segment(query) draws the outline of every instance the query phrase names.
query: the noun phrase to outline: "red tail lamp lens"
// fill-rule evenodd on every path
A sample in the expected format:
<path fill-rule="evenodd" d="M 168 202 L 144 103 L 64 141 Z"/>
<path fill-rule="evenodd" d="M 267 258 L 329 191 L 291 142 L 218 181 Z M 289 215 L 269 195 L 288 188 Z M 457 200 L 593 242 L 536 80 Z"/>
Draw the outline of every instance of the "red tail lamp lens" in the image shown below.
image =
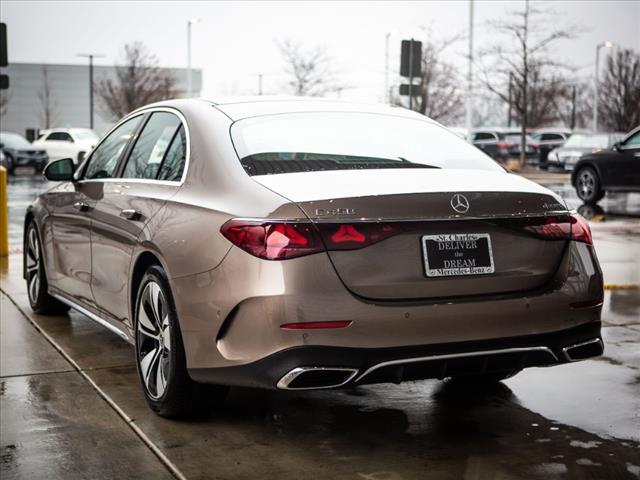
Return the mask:
<path fill-rule="evenodd" d="M 591 230 L 587 221 L 584 217 L 577 213 L 573 213 L 571 216 L 571 236 L 572 240 L 582 242 L 591 245 L 593 244 L 593 242 Z"/>
<path fill-rule="evenodd" d="M 296 223 L 276 223 L 243 221 L 233 219 L 225 223 L 221 229 L 221 233 L 236 246 L 257 257 L 269 260 L 278 260 L 298 257 L 323 251 L 324 247 L 315 228 L 312 224 Z"/>
<path fill-rule="evenodd" d="M 398 228 L 387 224 L 375 223 L 347 224 L 322 224 L 277 222 L 259 221 L 233 219 L 226 222 L 221 228 L 221 233 L 235 245 L 254 256 L 269 260 L 280 260 L 298 257 L 312 254 L 327 250 L 348 250 L 362 248 L 383 240 L 399 232 Z"/>
<path fill-rule="evenodd" d="M 537 235 L 542 238 L 550 240 L 569 240 L 571 237 L 571 225 L 569 216 L 565 216 L 561 217 L 546 217 L 542 223 L 525 227 L 525 229 Z"/>
<path fill-rule="evenodd" d="M 320 224 L 319 226 L 323 239 L 328 250 L 345 250 L 361 248 L 374 244 L 399 233 L 399 228 L 388 224 L 373 222 L 365 222 L 356 224 Z"/>
<path fill-rule="evenodd" d="M 547 217 L 543 223 L 536 225 L 532 225 L 525 227 L 525 229 L 545 239 L 552 240 L 572 240 L 592 244 L 592 236 L 590 228 L 585 218 L 576 213 L 574 213 L 569 216 L 557 217 Z"/>

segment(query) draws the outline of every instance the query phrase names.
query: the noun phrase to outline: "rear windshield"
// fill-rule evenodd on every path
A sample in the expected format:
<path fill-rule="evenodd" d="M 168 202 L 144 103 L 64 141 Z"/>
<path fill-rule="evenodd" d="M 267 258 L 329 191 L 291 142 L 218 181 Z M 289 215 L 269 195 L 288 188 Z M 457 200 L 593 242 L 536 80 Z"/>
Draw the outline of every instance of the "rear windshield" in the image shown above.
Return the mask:
<path fill-rule="evenodd" d="M 479 150 L 446 129 L 427 120 L 411 119 L 387 115 L 355 113 L 296 113 L 256 117 L 238 121 L 232 126 L 231 135 L 242 165 L 249 175 L 260 175 L 331 170 L 409 168 L 446 168 L 459 169 L 502 170 L 495 162 Z"/>

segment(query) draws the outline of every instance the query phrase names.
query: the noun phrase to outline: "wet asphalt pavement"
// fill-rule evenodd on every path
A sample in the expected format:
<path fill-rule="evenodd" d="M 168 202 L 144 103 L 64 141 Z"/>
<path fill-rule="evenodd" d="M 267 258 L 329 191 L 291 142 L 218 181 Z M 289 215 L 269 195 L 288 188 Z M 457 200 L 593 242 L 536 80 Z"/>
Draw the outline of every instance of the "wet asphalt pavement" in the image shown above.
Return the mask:
<path fill-rule="evenodd" d="M 640 479 L 640 289 L 631 286 L 640 284 L 640 195 L 618 195 L 605 198 L 597 210 L 582 213 L 591 218 L 596 247 L 608 285 L 603 312 L 604 357 L 552 368 L 529 369 L 500 384 L 483 390 L 464 390 L 449 382 L 427 381 L 312 392 L 274 392 L 234 389 L 222 408 L 204 417 L 179 422 L 158 418 L 147 408 L 138 383 L 131 346 L 78 313 L 49 318 L 31 313 L 21 273 L 22 216 L 27 205 L 46 184 L 37 178 L 18 176 L 9 186 L 11 256 L 0 265 L 0 444 L 1 452 L 0 475 L 1 479 L 150 478 L 218 478 L 222 479 L 289 478 L 391 480 L 421 478 L 454 479 Z M 572 209 L 581 207 L 564 176 L 544 175 L 537 179 L 563 195 Z"/>

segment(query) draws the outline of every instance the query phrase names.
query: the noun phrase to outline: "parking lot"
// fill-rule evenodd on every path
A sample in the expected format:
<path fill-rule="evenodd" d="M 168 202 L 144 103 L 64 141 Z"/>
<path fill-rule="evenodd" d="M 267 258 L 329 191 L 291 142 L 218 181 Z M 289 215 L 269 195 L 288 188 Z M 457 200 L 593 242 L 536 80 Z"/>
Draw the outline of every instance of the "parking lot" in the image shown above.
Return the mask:
<path fill-rule="evenodd" d="M 604 357 L 553 368 L 529 369 L 490 389 L 463 390 L 450 382 L 424 381 L 309 392 L 287 392 L 233 389 L 222 407 L 206 416 L 178 422 L 160 418 L 148 409 L 141 392 L 131 346 L 77 312 L 55 317 L 38 316 L 30 310 L 22 273 L 22 221 L 25 208 L 47 185 L 39 176 L 19 175 L 9 181 L 10 256 L 1 263 L 1 380 L 2 478 L 206 478 L 341 478 L 388 480 L 416 478 L 467 479 L 640 478 L 640 232 L 640 194 L 621 194 L 605 198 L 597 209 L 580 204 L 565 174 L 532 173 L 530 177 L 563 195 L 570 206 L 589 218 L 607 289 L 603 313 Z"/>

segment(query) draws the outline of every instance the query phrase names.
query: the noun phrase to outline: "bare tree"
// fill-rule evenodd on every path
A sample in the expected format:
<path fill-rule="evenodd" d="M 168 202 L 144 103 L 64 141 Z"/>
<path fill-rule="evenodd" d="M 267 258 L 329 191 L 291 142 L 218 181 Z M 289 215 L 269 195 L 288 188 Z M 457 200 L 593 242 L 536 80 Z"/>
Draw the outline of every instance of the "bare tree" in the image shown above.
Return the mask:
<path fill-rule="evenodd" d="M 547 96 L 560 94 L 562 84 L 559 72 L 561 64 L 548 55 L 548 48 L 558 40 L 571 38 L 576 29 L 565 27 L 545 31 L 546 26 L 556 24 L 557 20 L 549 16 L 552 12 L 539 10 L 533 7 L 529 0 L 525 0 L 523 9 L 510 13 L 511 19 L 505 21 L 491 22 L 490 27 L 497 33 L 503 36 L 500 42 L 481 52 L 480 58 L 494 60 L 488 65 L 481 65 L 480 71 L 483 76 L 483 85 L 505 102 L 510 102 L 516 113 L 522 132 L 520 161 L 524 164 L 525 147 L 526 143 L 525 136 L 527 130 L 532 124 L 532 120 L 536 123 L 543 123 L 548 120 L 545 113 L 547 107 L 554 102 Z M 547 106 L 540 106 L 541 101 Z"/>
<path fill-rule="evenodd" d="M 640 54 L 630 49 L 619 49 L 607 58 L 604 74 L 599 84 L 598 114 L 603 126 L 616 131 L 629 131 L 640 124 Z"/>
<path fill-rule="evenodd" d="M 122 64 L 115 67 L 116 73 L 115 78 L 104 78 L 98 81 L 96 87 L 96 94 L 101 102 L 105 115 L 111 119 L 117 119 L 137 108 L 146 104 L 174 97 L 177 93 L 175 77 L 165 69 L 161 68 L 157 59 L 141 41 L 125 44 L 122 54 Z"/>
<path fill-rule="evenodd" d="M 580 128 L 587 128 L 592 115 L 592 106 L 591 91 L 588 80 L 583 79 L 578 79 L 571 82 L 566 82 L 561 94 L 555 97 L 553 108 L 555 113 L 554 117 L 556 121 L 560 121 L 565 126 L 571 129 Z"/>
<path fill-rule="evenodd" d="M 464 106 L 463 95 L 459 88 L 462 83 L 458 70 L 450 63 L 444 60 L 444 51 L 461 37 L 457 36 L 440 41 L 434 41 L 429 33 L 428 38 L 423 42 L 422 59 L 422 74 L 419 78 L 418 88 L 419 92 L 413 103 L 413 109 L 435 120 L 447 123 L 452 123 L 461 118 L 464 112 Z M 398 96 L 394 100 L 394 104 L 408 107 L 408 100 Z"/>
<path fill-rule="evenodd" d="M 306 50 L 299 42 L 287 40 L 278 44 L 286 66 L 286 72 L 289 77 L 288 86 L 294 95 L 321 96 L 328 93 L 341 92 L 347 87 L 336 80 L 332 62 L 326 51 L 321 47 L 317 46 Z"/>
<path fill-rule="evenodd" d="M 9 91 L 3 90 L 1 91 L 0 92 L 0 116 L 4 116 L 5 115 L 7 111 L 8 105 L 11 99 L 11 94 Z"/>
<path fill-rule="evenodd" d="M 57 106 L 51 87 L 49 79 L 49 73 L 48 66 L 42 64 L 41 68 L 43 80 L 41 88 L 37 93 L 40 106 L 40 120 L 42 125 L 47 129 L 51 128 L 58 120 L 58 115 Z"/>

